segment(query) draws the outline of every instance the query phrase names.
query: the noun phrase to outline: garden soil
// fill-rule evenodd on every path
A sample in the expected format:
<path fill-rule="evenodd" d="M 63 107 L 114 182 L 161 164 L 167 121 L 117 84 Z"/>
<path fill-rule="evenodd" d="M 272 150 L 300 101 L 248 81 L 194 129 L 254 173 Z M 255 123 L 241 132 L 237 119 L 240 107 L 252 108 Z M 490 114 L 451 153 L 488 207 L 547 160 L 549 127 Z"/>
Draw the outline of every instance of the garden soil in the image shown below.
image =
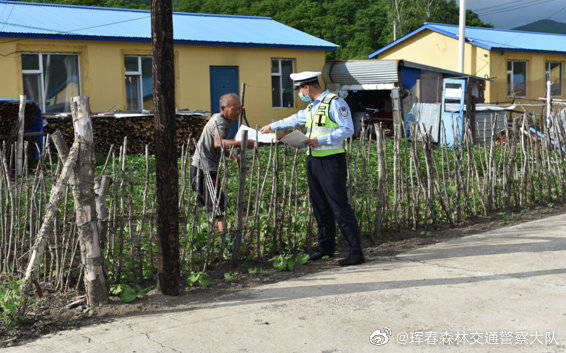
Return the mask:
<path fill-rule="evenodd" d="M 224 278 L 224 273 L 232 271 L 228 266 L 216 268 L 212 271 L 208 271 L 210 282 L 207 288 L 184 287 L 180 296 L 174 297 L 161 295 L 157 290 L 153 289 L 145 299 L 138 299 L 131 303 L 121 303 L 117 297 L 112 297 L 109 305 L 92 309 L 81 306 L 71 309 L 65 309 L 66 305 L 82 297 L 77 291 L 61 294 L 48 287 L 42 288 L 43 296 L 28 312 L 27 318 L 20 326 L 7 328 L 0 326 L 0 348 L 24 343 L 45 334 L 92 324 L 111 321 L 116 317 L 140 315 L 145 313 L 168 310 L 189 310 L 197 303 L 205 303 L 223 295 L 264 284 L 276 282 L 303 275 L 326 270 L 338 266 L 337 262 L 341 257 L 346 255 L 343 244 L 339 244 L 339 252 L 336 257 L 299 266 L 293 272 L 277 272 L 268 261 L 242 264 L 238 269 L 239 275 L 228 283 Z M 566 213 L 566 204 L 551 207 L 518 211 L 498 212 L 488 217 L 476 217 L 454 228 L 445 226 L 426 229 L 391 231 L 372 244 L 369 238 L 363 238 L 366 261 L 384 260 L 406 251 L 453 238 L 461 237 L 520 223 Z M 254 267 L 269 270 L 264 274 L 248 275 L 248 269 Z M 9 278 L 5 276 L 1 279 L 4 285 Z"/>

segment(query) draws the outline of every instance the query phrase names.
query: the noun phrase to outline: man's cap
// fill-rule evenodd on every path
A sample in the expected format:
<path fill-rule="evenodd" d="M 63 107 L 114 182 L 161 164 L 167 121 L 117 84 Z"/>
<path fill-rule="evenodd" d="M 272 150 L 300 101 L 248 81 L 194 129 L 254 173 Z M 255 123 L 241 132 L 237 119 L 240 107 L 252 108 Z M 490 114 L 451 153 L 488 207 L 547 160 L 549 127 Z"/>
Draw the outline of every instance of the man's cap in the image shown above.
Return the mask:
<path fill-rule="evenodd" d="M 294 88 L 298 88 L 303 85 L 310 83 L 314 83 L 314 82 L 318 83 L 318 76 L 321 75 L 321 72 L 305 71 L 303 72 L 290 74 L 290 78 L 294 81 Z"/>

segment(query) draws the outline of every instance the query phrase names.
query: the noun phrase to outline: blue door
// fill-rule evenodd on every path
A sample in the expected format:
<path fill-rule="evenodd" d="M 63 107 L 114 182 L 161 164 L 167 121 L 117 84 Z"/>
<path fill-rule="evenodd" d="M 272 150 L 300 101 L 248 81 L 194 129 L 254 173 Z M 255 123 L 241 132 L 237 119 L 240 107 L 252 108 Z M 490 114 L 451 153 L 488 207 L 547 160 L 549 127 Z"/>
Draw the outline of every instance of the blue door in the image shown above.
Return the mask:
<path fill-rule="evenodd" d="M 441 110 L 441 121 L 445 131 L 445 137 L 441 127 L 440 136 L 441 143 L 450 146 L 454 146 L 455 138 L 456 136 L 458 141 L 462 141 L 464 129 L 464 115 L 466 87 L 466 79 L 443 79 L 443 88 Z"/>
<path fill-rule="evenodd" d="M 212 114 L 220 112 L 219 101 L 221 96 L 227 93 L 233 93 L 238 94 L 239 80 L 238 66 L 210 66 L 211 107 Z M 231 122 L 231 129 L 228 138 L 233 138 L 237 132 L 239 125 L 239 121 Z"/>

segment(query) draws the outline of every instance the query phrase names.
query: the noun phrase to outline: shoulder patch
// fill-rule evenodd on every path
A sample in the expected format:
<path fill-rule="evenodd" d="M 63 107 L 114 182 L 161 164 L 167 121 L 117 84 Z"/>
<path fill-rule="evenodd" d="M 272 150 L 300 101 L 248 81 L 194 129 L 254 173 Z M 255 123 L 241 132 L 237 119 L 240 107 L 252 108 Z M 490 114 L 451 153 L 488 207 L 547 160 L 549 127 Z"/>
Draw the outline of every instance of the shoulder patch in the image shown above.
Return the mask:
<path fill-rule="evenodd" d="M 349 116 L 348 115 L 348 109 L 344 106 L 342 106 L 338 109 L 340 109 L 340 112 L 343 117 Z"/>

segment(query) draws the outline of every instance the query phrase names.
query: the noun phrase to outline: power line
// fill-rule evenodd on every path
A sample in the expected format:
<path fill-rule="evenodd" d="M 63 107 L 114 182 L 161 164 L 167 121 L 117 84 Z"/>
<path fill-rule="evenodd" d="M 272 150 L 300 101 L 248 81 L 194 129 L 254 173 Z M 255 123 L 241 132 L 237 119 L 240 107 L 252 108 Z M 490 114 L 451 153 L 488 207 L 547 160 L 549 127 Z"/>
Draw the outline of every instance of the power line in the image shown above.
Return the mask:
<path fill-rule="evenodd" d="M 525 2 L 517 1 L 498 5 L 486 10 L 479 10 L 475 11 L 482 14 L 482 15 L 486 14 L 497 13 L 501 11 L 505 11 L 514 9 L 515 8 L 520 8 L 526 6 L 530 6 L 536 4 L 540 4 L 540 0 L 528 0 Z"/>
<path fill-rule="evenodd" d="M 7 22 L 11 16 L 15 6 L 15 4 L 12 4 L 12 6 L 8 15 L 4 21 L 5 22 Z M 5 24 L 4 25 L 2 29 L 3 32 L 5 25 Z"/>
<path fill-rule="evenodd" d="M 515 6 L 511 6 L 503 8 L 498 9 L 493 11 L 489 11 L 477 14 L 481 16 L 490 15 L 501 13 L 504 12 L 510 12 L 525 8 L 526 8 L 538 5 L 545 5 L 549 3 L 550 2 L 555 1 L 557 0 L 548 0 L 544 3 L 540 3 L 540 1 L 536 0 L 538 1 L 534 1 L 527 3 L 522 4 L 524 5 Z"/>
<path fill-rule="evenodd" d="M 550 19 L 558 15 L 558 14 L 566 9 L 566 6 L 563 7 L 552 15 L 552 16 L 546 18 L 546 19 Z"/>
<path fill-rule="evenodd" d="M 501 4 L 487 6 L 485 7 L 474 9 L 473 11 L 477 13 L 478 12 L 486 11 L 495 10 L 499 7 L 506 6 L 514 4 L 519 4 L 525 1 L 531 1 L 529 0 L 514 0 L 509 2 Z"/>
<path fill-rule="evenodd" d="M 32 28 L 52 32 L 48 34 L 55 34 L 80 35 L 78 32 L 89 29 L 102 27 L 114 25 L 129 22 L 135 21 L 147 18 L 151 16 L 146 15 L 146 16 L 130 19 L 124 20 L 103 24 L 93 26 L 89 26 L 76 29 L 68 31 L 54 31 L 48 28 L 36 27 L 22 25 L 11 23 L 5 21 L 0 23 L 4 25 L 3 28 L 7 25 L 15 26 L 17 27 Z M 16 38 L 6 41 L 0 42 L 0 44 L 5 44 L 21 40 L 21 38 Z M 3 55 L 0 56 L 7 56 L 18 52 L 15 52 Z"/>

